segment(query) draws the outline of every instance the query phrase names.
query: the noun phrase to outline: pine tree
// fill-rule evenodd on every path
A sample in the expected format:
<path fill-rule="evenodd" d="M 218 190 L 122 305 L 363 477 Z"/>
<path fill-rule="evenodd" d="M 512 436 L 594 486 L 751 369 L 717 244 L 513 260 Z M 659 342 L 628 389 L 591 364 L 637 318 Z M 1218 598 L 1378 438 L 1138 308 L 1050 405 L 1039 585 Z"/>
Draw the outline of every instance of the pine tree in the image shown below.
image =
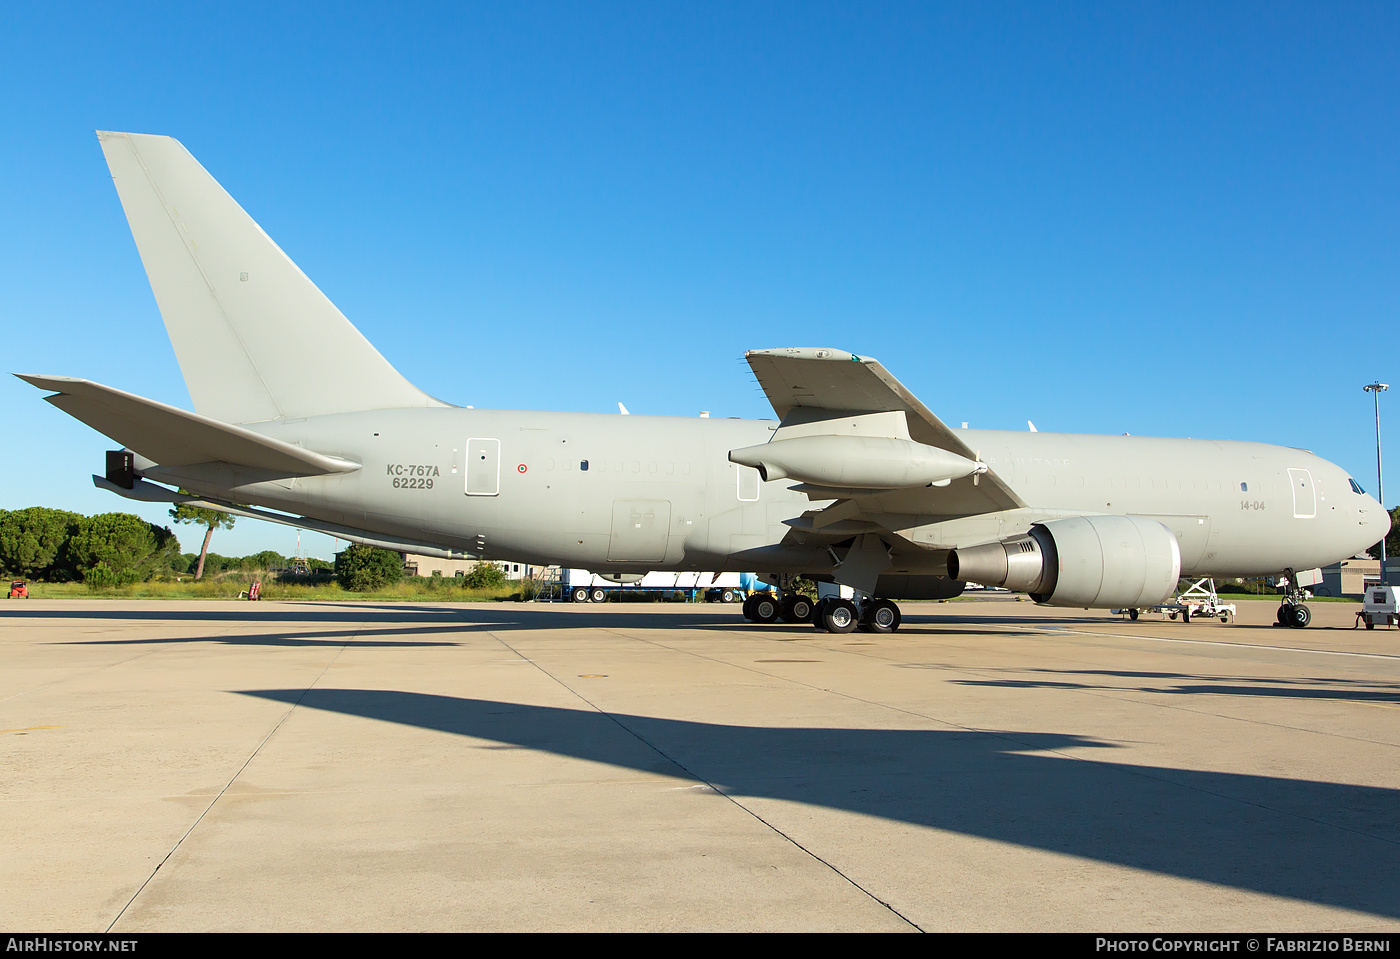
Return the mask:
<path fill-rule="evenodd" d="M 202 578 L 205 561 L 213 531 L 218 528 L 233 528 L 235 521 L 235 516 L 212 509 L 195 507 L 188 504 L 180 504 L 170 511 L 170 516 L 178 523 L 201 525 L 206 526 L 206 532 L 199 555 L 195 575 L 196 580 Z"/>

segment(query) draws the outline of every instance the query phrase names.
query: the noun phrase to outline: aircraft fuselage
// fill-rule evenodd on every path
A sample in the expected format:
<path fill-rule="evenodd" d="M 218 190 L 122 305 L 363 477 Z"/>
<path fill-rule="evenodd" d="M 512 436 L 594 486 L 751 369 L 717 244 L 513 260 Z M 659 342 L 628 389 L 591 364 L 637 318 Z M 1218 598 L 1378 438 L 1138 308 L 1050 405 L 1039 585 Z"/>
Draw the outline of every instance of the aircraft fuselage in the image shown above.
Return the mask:
<path fill-rule="evenodd" d="M 258 482 L 171 470 L 156 478 L 226 497 L 393 536 L 440 543 L 480 556 L 623 572 L 646 569 L 809 571 L 829 565 L 828 536 L 813 535 L 783 523 L 829 501 L 812 502 L 788 481 L 761 482 L 757 471 L 728 462 L 728 451 L 767 442 L 778 425 L 775 421 L 480 410 L 446 408 L 358 412 L 249 425 L 260 433 L 363 464 L 349 474 Z M 1029 506 L 965 516 L 929 514 L 930 490 L 890 490 L 873 500 L 899 536 L 890 573 L 922 574 L 937 571 L 948 549 L 1004 539 L 1049 519 L 1077 515 L 1138 515 L 1158 520 L 1178 537 L 1182 575 L 1260 575 L 1329 563 L 1370 546 L 1385 529 L 1385 513 L 1372 497 L 1355 491 L 1347 472 L 1307 451 L 1248 442 L 975 430 L 957 433 Z"/>

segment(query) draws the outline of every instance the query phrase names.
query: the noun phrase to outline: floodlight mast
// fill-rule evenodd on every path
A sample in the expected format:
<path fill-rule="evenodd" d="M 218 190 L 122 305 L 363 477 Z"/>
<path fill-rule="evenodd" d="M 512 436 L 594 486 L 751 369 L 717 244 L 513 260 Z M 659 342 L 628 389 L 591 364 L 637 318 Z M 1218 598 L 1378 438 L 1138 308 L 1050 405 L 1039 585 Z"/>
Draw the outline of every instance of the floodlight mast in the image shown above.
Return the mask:
<path fill-rule="evenodd" d="M 1364 390 L 1373 394 L 1375 411 L 1377 458 L 1377 500 L 1385 510 L 1383 491 L 1381 440 L 1379 412 L 1379 393 L 1388 390 L 1388 385 L 1377 381 L 1365 386 Z M 1386 585 L 1386 574 L 1387 554 L 1385 537 L 1381 539 L 1380 546 L 1380 581 L 1382 586 Z"/>

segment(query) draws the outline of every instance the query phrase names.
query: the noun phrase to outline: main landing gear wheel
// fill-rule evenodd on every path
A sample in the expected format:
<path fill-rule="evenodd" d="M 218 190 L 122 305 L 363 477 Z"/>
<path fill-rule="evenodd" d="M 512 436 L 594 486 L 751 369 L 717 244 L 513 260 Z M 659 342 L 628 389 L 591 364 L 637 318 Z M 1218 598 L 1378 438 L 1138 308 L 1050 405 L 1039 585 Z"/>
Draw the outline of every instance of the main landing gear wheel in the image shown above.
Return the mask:
<path fill-rule="evenodd" d="M 902 621 L 902 617 L 896 604 L 888 600 L 881 599 L 869 602 L 864 607 L 860 625 L 863 630 L 878 633 L 891 633 L 898 629 Z"/>
<path fill-rule="evenodd" d="M 1130 608 L 1128 611 L 1129 620 L 1133 621 L 1137 621 L 1139 617 L 1139 610 L 1136 608 Z"/>
<path fill-rule="evenodd" d="M 814 604 L 805 595 L 789 593 L 783 596 L 779 605 L 779 616 L 784 622 L 795 624 L 809 623 L 813 620 Z"/>
<path fill-rule="evenodd" d="M 772 594 L 763 593 L 751 598 L 752 602 L 750 619 L 755 623 L 765 624 L 774 622 L 779 617 L 779 602 Z"/>
<path fill-rule="evenodd" d="M 855 630 L 859 622 L 859 618 L 855 605 L 846 599 L 829 598 L 818 607 L 816 617 L 818 626 L 832 633 L 848 633 Z"/>

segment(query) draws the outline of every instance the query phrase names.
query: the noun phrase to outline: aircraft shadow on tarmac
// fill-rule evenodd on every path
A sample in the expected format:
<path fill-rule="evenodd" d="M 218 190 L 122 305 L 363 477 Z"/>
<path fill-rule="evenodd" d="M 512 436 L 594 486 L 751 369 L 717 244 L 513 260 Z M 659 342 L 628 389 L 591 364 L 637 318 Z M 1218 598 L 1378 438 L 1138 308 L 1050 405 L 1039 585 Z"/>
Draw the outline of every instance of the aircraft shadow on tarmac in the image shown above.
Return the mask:
<path fill-rule="evenodd" d="M 245 633 L 73 640 L 72 645 L 163 645 L 205 643 L 251 646 L 354 647 L 460 646 L 445 637 L 455 633 L 588 629 L 640 630 L 656 629 L 692 632 L 742 630 L 758 637 L 780 641 L 800 641 L 832 636 L 816 632 L 810 624 L 752 624 L 745 621 L 736 607 L 701 608 L 646 608 L 634 603 L 611 606 L 529 605 L 501 603 L 475 605 L 302 603 L 290 604 L 240 604 L 232 608 L 188 608 L 175 604 L 141 609 L 115 608 L 99 602 L 55 609 L 0 608 L 0 622 L 20 620 L 83 620 L 162 623 L 240 623 L 251 627 Z M 996 627 L 1004 617 L 926 616 L 906 617 L 902 633 L 1004 636 L 1048 632 L 1064 628 L 1045 618 L 1004 620 L 1019 627 L 1013 631 Z M 851 633 L 849 639 L 897 643 L 901 637 Z M 268 626 L 289 626 L 287 630 L 268 630 Z M 435 641 L 421 638 L 430 635 L 444 637 Z M 330 625 L 345 626 L 341 629 L 316 628 Z"/>
<path fill-rule="evenodd" d="M 810 624 L 751 624 L 744 620 L 737 605 L 695 606 L 688 604 L 616 604 L 596 605 L 499 603 L 464 605 L 440 604 L 296 603 L 230 604 L 230 608 L 188 608 L 174 602 L 144 609 L 116 608 L 100 601 L 56 608 L 0 607 L 0 619 L 61 619 L 163 622 L 235 622 L 253 624 L 377 624 L 405 626 L 456 623 L 460 629 L 524 630 L 584 628 L 698 630 L 749 630 L 786 638 L 809 638 L 818 635 Z M 1110 621 L 1098 614 L 1076 617 L 973 615 L 955 613 L 950 605 L 949 612 L 906 614 L 901 632 L 926 633 L 952 629 L 960 633 L 977 632 L 1005 635 L 1004 626 L 1023 632 L 1052 631 L 1074 626 L 1103 625 Z"/>
<path fill-rule="evenodd" d="M 594 762 L 703 781 L 732 796 L 786 800 L 945 830 L 1190 879 L 1400 918 L 1400 790 L 1274 777 L 1119 764 L 1109 760 L 1114 744 L 1058 733 L 746 727 L 378 690 L 290 689 L 241 692 L 275 701 L 450 733 Z M 1083 760 L 1055 755 L 1048 751 L 1099 746 L 1104 759 Z"/>
<path fill-rule="evenodd" d="M 1216 695 L 1250 697 L 1275 697 L 1320 700 L 1340 700 L 1388 705 L 1400 704 L 1400 685 L 1370 680 L 1353 680 L 1336 677 L 1305 679 L 1254 678 L 1241 676 L 1203 676 L 1190 674 L 1112 670 L 1063 670 L 1031 669 L 1022 671 L 1068 677 L 1104 677 L 1104 683 L 1081 679 L 952 680 L 956 685 L 1004 688 L 1131 691 L 1175 695 Z M 1114 680 L 1157 680 L 1151 683 L 1114 683 Z"/>

